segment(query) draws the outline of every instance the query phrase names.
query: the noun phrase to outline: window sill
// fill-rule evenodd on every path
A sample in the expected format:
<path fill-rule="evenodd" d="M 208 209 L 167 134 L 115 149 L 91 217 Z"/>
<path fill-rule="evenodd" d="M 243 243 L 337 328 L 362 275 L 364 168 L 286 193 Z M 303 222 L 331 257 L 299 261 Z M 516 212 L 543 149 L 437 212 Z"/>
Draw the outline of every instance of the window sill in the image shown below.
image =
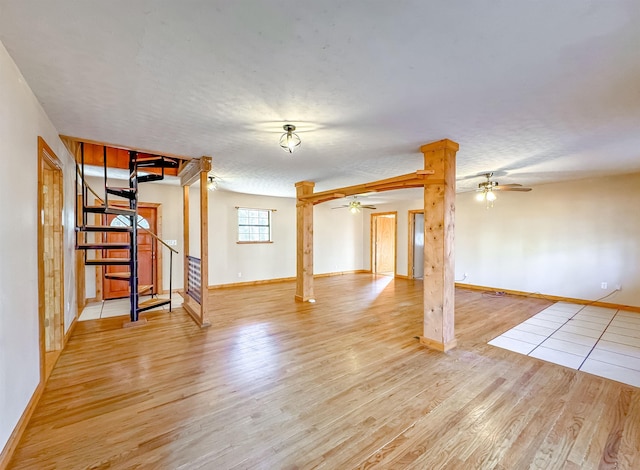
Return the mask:
<path fill-rule="evenodd" d="M 236 244 L 271 244 L 274 242 L 272 241 L 237 241 Z"/>

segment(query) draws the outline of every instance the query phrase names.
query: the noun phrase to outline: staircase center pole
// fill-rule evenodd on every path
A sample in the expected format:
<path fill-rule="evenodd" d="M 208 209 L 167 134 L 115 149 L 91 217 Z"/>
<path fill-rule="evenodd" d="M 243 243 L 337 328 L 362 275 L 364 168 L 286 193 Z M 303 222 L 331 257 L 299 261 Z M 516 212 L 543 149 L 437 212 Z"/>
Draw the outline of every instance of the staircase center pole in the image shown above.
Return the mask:
<path fill-rule="evenodd" d="M 138 194 L 137 165 L 136 161 L 137 157 L 137 152 L 129 151 L 130 161 L 130 181 L 129 179 L 130 188 L 134 189 L 135 198 L 130 199 L 129 206 L 134 211 L 131 217 L 131 225 L 132 229 L 130 235 L 130 316 L 131 322 L 138 322 L 138 268 L 137 257 L 138 259 L 137 228 L 137 223 L 138 215 L 137 210 Z"/>

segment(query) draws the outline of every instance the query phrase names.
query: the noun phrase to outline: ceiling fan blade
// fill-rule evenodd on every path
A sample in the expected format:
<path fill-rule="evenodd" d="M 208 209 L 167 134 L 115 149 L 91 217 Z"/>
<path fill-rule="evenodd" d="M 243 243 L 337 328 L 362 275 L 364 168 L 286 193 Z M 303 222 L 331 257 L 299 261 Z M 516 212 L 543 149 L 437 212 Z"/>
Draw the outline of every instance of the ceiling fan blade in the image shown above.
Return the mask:
<path fill-rule="evenodd" d="M 376 207 L 371 205 L 364 205 L 360 206 L 360 207 L 368 209 L 376 209 Z"/>
<path fill-rule="evenodd" d="M 332 209 L 337 209 L 350 207 L 347 205 L 342 205 L 340 206 L 332 207 Z"/>
<path fill-rule="evenodd" d="M 497 187 L 520 187 L 523 185 L 521 184 L 517 184 L 511 183 L 513 184 L 509 184 L 497 185 Z"/>
<path fill-rule="evenodd" d="M 532 188 L 525 187 L 519 186 L 498 186 L 493 188 L 494 190 L 505 191 L 514 191 L 527 192 L 532 190 Z"/>

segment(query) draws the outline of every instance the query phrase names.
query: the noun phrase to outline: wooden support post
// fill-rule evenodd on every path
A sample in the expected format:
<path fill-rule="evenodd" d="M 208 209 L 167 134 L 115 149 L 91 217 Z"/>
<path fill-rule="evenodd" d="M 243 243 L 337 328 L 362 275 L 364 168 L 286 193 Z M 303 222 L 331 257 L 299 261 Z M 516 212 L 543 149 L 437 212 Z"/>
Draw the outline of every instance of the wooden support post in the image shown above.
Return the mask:
<path fill-rule="evenodd" d="M 434 170 L 433 183 L 427 180 L 424 187 L 424 221 L 425 225 L 424 262 L 424 322 L 421 343 L 433 349 L 444 351 L 450 350 L 456 346 L 454 322 L 454 298 L 455 294 L 454 275 L 454 225 L 455 203 L 455 158 L 459 145 L 451 140 L 446 139 L 424 145 L 420 149 L 424 155 L 425 169 Z"/>
<path fill-rule="evenodd" d="M 183 222 L 184 244 L 184 298 L 183 307 L 200 327 L 206 327 L 211 326 L 207 316 L 208 302 L 208 195 L 207 185 L 208 174 L 211 169 L 211 157 L 204 156 L 199 159 L 191 160 L 182 170 L 180 176 L 183 189 Z M 195 301 L 187 294 L 189 274 L 188 256 L 190 255 L 190 231 L 189 208 L 189 197 L 190 185 L 197 181 L 200 182 L 200 259 L 200 302 Z"/>
<path fill-rule="evenodd" d="M 189 200 L 190 186 L 182 186 L 183 192 L 183 289 L 184 293 L 183 298 L 186 298 L 186 294 L 188 287 L 188 279 L 189 269 L 188 258 L 190 251 L 190 235 L 189 226 L 190 222 L 189 217 Z"/>
<path fill-rule="evenodd" d="M 313 194 L 313 189 L 316 183 L 305 181 L 295 183 L 297 195 L 296 213 L 297 211 L 297 266 L 296 289 L 295 299 L 302 302 L 314 299 L 313 280 L 313 203 L 309 201 L 301 199 L 301 197 Z"/>
<path fill-rule="evenodd" d="M 207 317 L 208 301 L 208 272 L 209 268 L 208 257 L 208 201 L 209 193 L 207 185 L 208 183 L 208 170 L 200 172 L 200 240 L 201 270 L 201 290 L 200 294 L 201 302 L 201 326 L 211 326 Z"/>

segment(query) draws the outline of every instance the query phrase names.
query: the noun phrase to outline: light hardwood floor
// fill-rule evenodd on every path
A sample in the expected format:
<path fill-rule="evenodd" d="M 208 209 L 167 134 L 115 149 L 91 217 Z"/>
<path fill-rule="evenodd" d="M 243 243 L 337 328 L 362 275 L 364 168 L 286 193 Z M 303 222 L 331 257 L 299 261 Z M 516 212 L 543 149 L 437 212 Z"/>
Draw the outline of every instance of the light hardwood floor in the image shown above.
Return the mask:
<path fill-rule="evenodd" d="M 498 298 L 463 290 L 456 290 L 456 328 L 459 347 L 445 354 L 425 349 L 415 337 L 421 333 L 421 282 L 359 274 L 316 279 L 316 304 L 294 302 L 294 284 L 286 283 L 211 291 L 212 327 L 201 331 L 183 312 L 148 314 L 146 327 L 121 329 L 122 317 L 80 322 L 58 362 L 10 467 L 16 469 L 306 469 L 310 468 L 451 469 L 593 468 L 640 469 L 640 389 L 486 345 L 487 341 L 550 305 L 544 300 L 509 296 Z"/>

